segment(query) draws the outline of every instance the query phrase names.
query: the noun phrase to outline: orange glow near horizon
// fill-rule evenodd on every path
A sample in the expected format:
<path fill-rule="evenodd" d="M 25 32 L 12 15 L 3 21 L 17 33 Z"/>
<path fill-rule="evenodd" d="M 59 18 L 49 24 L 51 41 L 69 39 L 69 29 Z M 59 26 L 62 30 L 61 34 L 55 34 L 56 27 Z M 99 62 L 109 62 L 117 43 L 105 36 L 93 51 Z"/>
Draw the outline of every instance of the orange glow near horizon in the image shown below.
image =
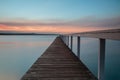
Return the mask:
<path fill-rule="evenodd" d="M 12 26 L 0 25 L 0 30 L 3 31 L 11 31 L 26 32 L 36 32 L 40 33 L 38 32 L 43 33 L 74 33 L 81 32 L 90 31 L 99 30 L 102 28 L 90 27 L 82 27 L 68 26 L 70 27 L 66 26 Z"/>

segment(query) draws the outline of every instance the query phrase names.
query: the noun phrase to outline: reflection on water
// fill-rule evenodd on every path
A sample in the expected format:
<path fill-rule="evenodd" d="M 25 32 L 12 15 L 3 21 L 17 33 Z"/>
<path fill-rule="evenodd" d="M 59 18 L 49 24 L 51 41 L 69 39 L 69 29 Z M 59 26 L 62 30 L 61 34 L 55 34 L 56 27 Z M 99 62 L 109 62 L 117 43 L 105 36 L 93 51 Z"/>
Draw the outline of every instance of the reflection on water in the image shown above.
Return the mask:
<path fill-rule="evenodd" d="M 51 43 L 55 38 L 57 36 L 0 36 L 0 80 L 19 80 L 25 73 L 29 68 L 35 61 L 45 50 Z M 105 80 L 120 80 L 120 69 L 119 71 L 120 65 L 120 41 L 108 40 L 106 42 L 106 52 L 105 57 L 106 55 L 105 64 Z M 99 42 L 98 44 L 98 39 L 94 38 L 81 38 L 81 48 L 80 53 L 81 51 L 80 57 L 81 59 L 85 64 L 92 72 L 95 76 L 97 76 L 97 72 L 98 52 Z M 76 55 L 77 49 L 76 36 L 75 38 L 74 36 L 74 40 L 73 51 Z"/>
<path fill-rule="evenodd" d="M 20 42 L 0 42 L 0 48 L 5 48 L 3 47 L 9 48 L 13 48 L 24 47 L 22 46 L 27 47 L 31 47 L 42 46 L 40 47 L 45 46 L 49 46 L 47 45 L 51 42 L 50 41 L 46 42 L 31 42 L 33 41 L 29 42 L 31 41 L 26 42 L 22 42 L 18 41 Z M 12 47 L 9 47 L 10 46 Z"/>
<path fill-rule="evenodd" d="M 35 61 L 45 50 L 52 42 L 55 38 L 57 36 L 0 36 L 0 80 L 19 80 L 25 73 L 29 68 Z"/>
<path fill-rule="evenodd" d="M 119 63 L 120 59 L 120 41 L 112 40 L 106 40 L 106 52 L 105 57 L 106 55 L 105 60 L 105 80 L 120 80 L 120 69 L 119 71 L 120 65 L 120 61 Z M 97 71 L 98 67 L 97 65 L 98 61 L 99 45 L 99 40 L 95 38 L 81 38 L 81 44 L 80 57 L 83 62 L 92 72 L 97 78 Z M 77 53 L 77 39 L 78 38 L 74 37 L 73 46 L 73 51 L 76 55 Z"/>

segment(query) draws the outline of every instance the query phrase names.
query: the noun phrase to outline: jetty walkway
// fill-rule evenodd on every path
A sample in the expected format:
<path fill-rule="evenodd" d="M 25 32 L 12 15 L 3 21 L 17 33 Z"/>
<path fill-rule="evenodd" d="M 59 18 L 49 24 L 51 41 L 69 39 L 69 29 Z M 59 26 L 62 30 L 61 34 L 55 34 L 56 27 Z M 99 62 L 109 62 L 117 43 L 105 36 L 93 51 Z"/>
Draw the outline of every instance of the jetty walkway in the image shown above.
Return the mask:
<path fill-rule="evenodd" d="M 78 58 L 78 57 L 73 54 L 73 53 L 66 45 L 60 37 L 57 37 L 54 41 L 49 47 L 38 59 L 32 66 L 28 71 L 22 78 L 21 80 L 97 80 L 97 79 L 88 69 Z"/>
<path fill-rule="evenodd" d="M 94 31 L 90 32 L 76 33 L 72 34 L 62 35 L 56 38 L 54 41 L 48 48 L 37 60 L 25 74 L 21 79 L 22 80 L 106 80 L 104 79 L 105 61 L 105 57 L 106 43 L 106 39 L 117 40 L 119 40 L 120 42 L 120 29 L 110 29 L 112 30 Z M 98 60 L 98 74 L 97 78 L 93 75 L 87 67 L 81 62 L 80 57 L 80 51 L 81 37 L 86 37 L 95 38 L 99 39 L 99 43 Z M 77 56 L 72 52 L 73 42 L 73 36 L 77 37 Z M 69 45 L 70 47 L 70 48 L 68 47 Z M 92 65 L 94 65 L 93 63 Z"/>

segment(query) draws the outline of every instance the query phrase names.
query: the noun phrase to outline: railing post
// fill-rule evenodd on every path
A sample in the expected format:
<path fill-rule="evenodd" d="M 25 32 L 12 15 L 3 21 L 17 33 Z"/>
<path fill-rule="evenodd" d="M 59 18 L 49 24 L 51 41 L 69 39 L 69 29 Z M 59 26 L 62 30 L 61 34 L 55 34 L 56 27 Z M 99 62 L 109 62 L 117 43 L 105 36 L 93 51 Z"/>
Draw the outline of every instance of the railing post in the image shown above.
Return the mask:
<path fill-rule="evenodd" d="M 69 46 L 69 36 L 66 36 L 67 40 L 66 38 L 68 48 Z"/>
<path fill-rule="evenodd" d="M 68 37 L 68 48 L 69 46 L 69 35 Z"/>
<path fill-rule="evenodd" d="M 73 43 L 73 36 L 71 36 L 71 42 L 70 40 L 71 44 L 71 49 L 72 51 Z"/>
<path fill-rule="evenodd" d="M 64 42 L 67 46 L 67 41 L 66 36 L 63 36 Z"/>
<path fill-rule="evenodd" d="M 80 37 L 78 35 L 77 40 L 77 55 L 80 60 Z"/>
<path fill-rule="evenodd" d="M 100 42 L 99 50 L 98 59 L 98 80 L 104 80 L 104 75 L 105 61 L 105 39 L 101 39 L 99 40 Z"/>
<path fill-rule="evenodd" d="M 62 39 L 65 44 L 65 36 L 62 36 Z"/>

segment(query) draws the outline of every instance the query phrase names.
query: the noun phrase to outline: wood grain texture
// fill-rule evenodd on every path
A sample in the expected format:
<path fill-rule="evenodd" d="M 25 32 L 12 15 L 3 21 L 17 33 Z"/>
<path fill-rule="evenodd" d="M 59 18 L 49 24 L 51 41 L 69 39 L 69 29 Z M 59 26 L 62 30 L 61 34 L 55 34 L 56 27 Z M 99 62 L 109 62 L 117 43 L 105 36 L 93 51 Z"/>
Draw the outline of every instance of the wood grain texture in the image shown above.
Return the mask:
<path fill-rule="evenodd" d="M 63 42 L 61 39 L 62 38 L 57 37 L 55 40 L 48 48 L 38 59 L 31 67 L 21 79 L 22 80 L 97 80 L 97 79 L 88 69 L 73 53 Z"/>

